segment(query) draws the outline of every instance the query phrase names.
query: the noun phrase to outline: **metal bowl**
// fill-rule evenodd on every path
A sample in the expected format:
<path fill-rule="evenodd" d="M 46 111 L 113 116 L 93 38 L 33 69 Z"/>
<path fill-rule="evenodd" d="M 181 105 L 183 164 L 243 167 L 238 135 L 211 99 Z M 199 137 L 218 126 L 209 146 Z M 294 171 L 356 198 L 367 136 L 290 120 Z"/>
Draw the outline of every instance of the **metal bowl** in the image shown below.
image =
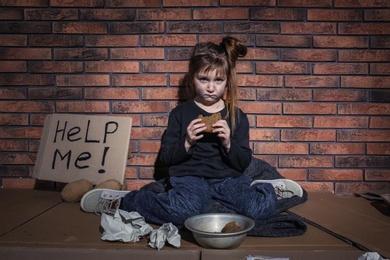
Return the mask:
<path fill-rule="evenodd" d="M 254 226 L 254 221 L 251 219 L 242 215 L 226 213 L 209 213 L 194 216 L 189 218 L 185 221 L 185 227 L 191 231 L 196 241 L 204 248 L 221 249 L 230 249 L 238 247 L 243 241 L 248 233 Z M 235 232 L 222 233 L 221 231 L 228 222 L 235 222 L 237 226 L 240 226 L 240 230 Z"/>

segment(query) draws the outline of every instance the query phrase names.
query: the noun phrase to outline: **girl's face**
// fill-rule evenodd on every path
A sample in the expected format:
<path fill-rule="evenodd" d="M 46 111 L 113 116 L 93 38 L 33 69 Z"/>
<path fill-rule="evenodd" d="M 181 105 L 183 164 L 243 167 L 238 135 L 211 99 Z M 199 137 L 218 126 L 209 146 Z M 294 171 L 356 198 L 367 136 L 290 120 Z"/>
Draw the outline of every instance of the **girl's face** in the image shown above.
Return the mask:
<path fill-rule="evenodd" d="M 225 87 L 227 83 L 227 77 L 215 69 L 207 72 L 203 70 L 196 74 L 194 80 L 194 86 L 196 95 L 195 100 L 205 105 L 212 105 L 219 101 L 222 97 L 224 93 Z"/>

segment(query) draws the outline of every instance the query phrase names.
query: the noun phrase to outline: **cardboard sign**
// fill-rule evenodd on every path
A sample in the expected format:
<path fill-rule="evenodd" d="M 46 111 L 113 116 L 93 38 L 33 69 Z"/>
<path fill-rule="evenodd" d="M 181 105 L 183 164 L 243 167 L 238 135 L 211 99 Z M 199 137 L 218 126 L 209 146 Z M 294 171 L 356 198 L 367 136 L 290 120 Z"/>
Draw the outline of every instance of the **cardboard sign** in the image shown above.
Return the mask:
<path fill-rule="evenodd" d="M 110 179 L 114 179 L 123 184 L 125 170 L 127 163 L 129 145 L 132 120 L 130 117 L 123 117 L 92 115 L 62 114 L 53 114 L 46 117 L 33 176 L 38 179 L 68 183 L 81 179 L 87 179 L 96 185 Z"/>

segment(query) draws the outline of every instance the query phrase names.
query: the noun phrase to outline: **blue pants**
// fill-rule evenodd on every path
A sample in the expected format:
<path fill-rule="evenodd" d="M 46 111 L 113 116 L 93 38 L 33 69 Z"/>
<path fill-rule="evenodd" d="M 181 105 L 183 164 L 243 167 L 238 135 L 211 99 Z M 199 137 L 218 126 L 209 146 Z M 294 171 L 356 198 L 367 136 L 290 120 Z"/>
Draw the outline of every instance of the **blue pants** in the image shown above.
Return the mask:
<path fill-rule="evenodd" d="M 216 179 L 205 179 L 201 177 L 194 176 L 174 177 L 170 178 L 171 189 L 163 193 L 157 193 L 153 191 L 145 190 L 138 190 L 129 192 L 122 200 L 120 208 L 129 212 L 135 211 L 142 215 L 146 221 L 160 225 L 170 222 L 177 226 L 182 226 L 187 218 L 199 214 L 206 213 L 211 203 L 212 199 L 217 201 L 223 205 L 239 214 L 244 215 L 255 220 L 264 220 L 274 215 L 276 210 L 276 204 L 277 198 L 273 186 L 268 183 L 259 183 L 249 187 L 252 180 L 247 174 L 236 178 Z"/>

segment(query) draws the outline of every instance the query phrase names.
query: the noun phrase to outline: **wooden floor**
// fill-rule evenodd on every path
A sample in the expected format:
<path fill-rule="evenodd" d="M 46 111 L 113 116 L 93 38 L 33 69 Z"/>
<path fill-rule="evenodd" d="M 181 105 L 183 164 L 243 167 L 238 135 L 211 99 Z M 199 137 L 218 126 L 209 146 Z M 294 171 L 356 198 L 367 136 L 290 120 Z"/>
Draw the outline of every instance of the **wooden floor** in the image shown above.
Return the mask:
<path fill-rule="evenodd" d="M 308 224 L 308 230 L 303 236 L 280 238 L 248 237 L 238 248 L 231 250 L 217 250 L 205 249 L 199 246 L 188 231 L 179 231 L 182 239 L 180 248 L 174 248 L 168 245 L 159 251 L 148 246 L 148 241 L 143 239 L 136 243 L 109 242 L 100 240 L 102 233 L 99 216 L 82 212 L 78 203 L 66 203 L 61 201 L 59 192 L 31 190 L 0 189 L 0 255 L 2 259 L 87 259 L 124 259 L 124 257 L 131 259 L 184 259 L 188 260 L 197 259 L 244 259 L 248 256 L 263 256 L 282 257 L 292 259 L 356 259 L 365 252 L 344 239 L 338 238 L 336 233 L 329 232 L 333 227 L 326 227 L 327 231 L 317 225 L 320 220 L 316 214 L 324 214 L 316 201 L 326 204 L 327 196 L 336 196 L 332 194 L 309 194 L 309 201 L 292 209 L 292 213 L 301 215 L 309 220 L 313 216 L 312 224 Z M 389 256 L 389 249 L 382 249 L 380 244 L 374 249 Z M 333 218 L 337 217 L 335 213 L 331 213 Z M 358 239 L 359 244 L 365 242 Z M 383 227 L 388 228 L 386 222 Z M 360 234 L 352 234 L 353 237 Z"/>

